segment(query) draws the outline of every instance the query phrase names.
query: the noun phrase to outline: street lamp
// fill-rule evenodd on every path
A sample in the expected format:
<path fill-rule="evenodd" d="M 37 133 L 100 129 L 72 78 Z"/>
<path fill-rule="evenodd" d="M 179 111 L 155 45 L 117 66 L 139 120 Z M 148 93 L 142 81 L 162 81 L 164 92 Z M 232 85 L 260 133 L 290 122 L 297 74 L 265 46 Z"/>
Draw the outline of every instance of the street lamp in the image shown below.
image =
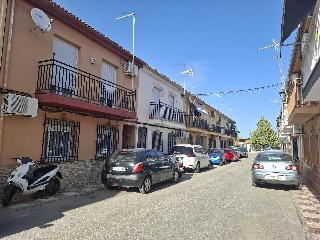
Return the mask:
<path fill-rule="evenodd" d="M 132 49 L 132 58 L 131 73 L 132 79 L 131 77 L 132 83 L 132 90 L 134 90 L 133 84 L 134 76 L 134 57 L 135 59 L 134 52 L 134 36 L 135 20 L 135 13 L 131 13 L 131 14 L 124 15 L 117 18 L 115 19 L 117 20 L 125 18 L 132 16 L 133 18 L 133 29 L 132 33 L 133 37 L 132 44 L 133 42 Z"/>

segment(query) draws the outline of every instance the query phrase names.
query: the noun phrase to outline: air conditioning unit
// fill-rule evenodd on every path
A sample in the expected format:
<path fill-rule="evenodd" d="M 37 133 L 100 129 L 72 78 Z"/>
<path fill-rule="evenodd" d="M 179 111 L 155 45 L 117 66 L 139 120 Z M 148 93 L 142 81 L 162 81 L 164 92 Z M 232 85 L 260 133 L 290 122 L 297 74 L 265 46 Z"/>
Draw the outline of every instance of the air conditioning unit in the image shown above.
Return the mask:
<path fill-rule="evenodd" d="M 131 70 L 132 68 L 132 62 L 130 61 L 126 61 L 124 65 L 124 73 L 127 74 L 131 75 L 132 76 Z M 134 77 L 138 77 L 138 66 L 134 65 Z"/>
<path fill-rule="evenodd" d="M 189 132 L 183 131 L 183 138 L 188 139 L 190 136 Z"/>
<path fill-rule="evenodd" d="M 16 94 L 9 93 L 3 95 L 2 111 L 6 114 L 21 115 L 29 116 L 33 117 L 37 116 L 38 103 L 38 99 L 24 96 Z"/>

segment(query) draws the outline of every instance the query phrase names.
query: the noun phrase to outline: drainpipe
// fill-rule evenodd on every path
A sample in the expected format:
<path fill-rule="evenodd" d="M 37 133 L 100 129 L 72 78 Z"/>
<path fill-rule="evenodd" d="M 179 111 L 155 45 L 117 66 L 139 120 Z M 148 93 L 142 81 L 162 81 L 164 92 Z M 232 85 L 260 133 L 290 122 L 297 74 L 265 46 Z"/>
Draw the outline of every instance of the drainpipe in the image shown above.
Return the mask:
<path fill-rule="evenodd" d="M 10 55 L 12 39 L 12 33 L 14 17 L 15 0 L 12 0 L 11 3 L 11 7 L 9 17 L 10 17 L 10 21 L 8 27 L 7 43 L 7 47 L 5 53 L 2 54 L 4 60 L 3 63 L 4 68 L 0 68 L 3 69 L 3 75 L 2 88 L 7 88 L 8 76 L 8 72 L 10 60 Z M 2 109 L 0 112 L 0 153 L 2 149 L 3 124 L 4 119 L 4 115 Z M 8 2 L 10 1 L 7 1 L 6 9 L 6 13 L 8 10 Z M 5 42 L 5 38 L 4 36 L 4 41 L 2 42 Z"/>

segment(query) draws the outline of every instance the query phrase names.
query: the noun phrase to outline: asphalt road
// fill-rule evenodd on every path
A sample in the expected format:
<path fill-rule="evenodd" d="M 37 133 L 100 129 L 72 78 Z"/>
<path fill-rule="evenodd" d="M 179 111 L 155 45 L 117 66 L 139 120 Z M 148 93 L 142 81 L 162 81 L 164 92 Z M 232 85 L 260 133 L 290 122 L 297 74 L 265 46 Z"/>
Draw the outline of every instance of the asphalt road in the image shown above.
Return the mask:
<path fill-rule="evenodd" d="M 16 212 L 0 215 L 0 239 L 110 239 L 114 240 L 119 239 L 229 239 L 254 240 L 275 239 L 302 240 L 307 238 L 301 223 L 291 195 L 291 191 L 297 191 L 289 187 L 267 186 L 256 188 L 251 186 L 250 170 L 253 156 L 251 153 L 248 158 L 196 174 L 186 173 L 178 184 L 164 183 L 155 186 L 150 194 L 144 195 L 132 190 L 102 190 L 91 195 L 65 199 L 57 202 L 50 203 Z"/>

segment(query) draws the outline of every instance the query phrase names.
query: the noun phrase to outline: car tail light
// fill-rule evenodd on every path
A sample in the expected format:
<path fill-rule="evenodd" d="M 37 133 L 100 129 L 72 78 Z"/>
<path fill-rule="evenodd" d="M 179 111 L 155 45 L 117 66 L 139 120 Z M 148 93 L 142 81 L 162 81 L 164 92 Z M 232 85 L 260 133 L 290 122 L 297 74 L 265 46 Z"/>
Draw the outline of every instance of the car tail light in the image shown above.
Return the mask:
<path fill-rule="evenodd" d="M 251 166 L 253 167 L 251 168 L 256 169 L 264 169 L 264 166 L 260 164 L 255 164 Z"/>
<path fill-rule="evenodd" d="M 141 163 L 139 163 L 134 166 L 133 171 L 134 173 L 138 173 L 141 172 L 142 168 L 143 168 L 143 164 Z"/>
<path fill-rule="evenodd" d="M 181 162 L 179 165 L 179 168 L 183 168 L 183 164 Z"/>
<path fill-rule="evenodd" d="M 293 165 L 289 165 L 284 168 L 287 170 L 297 171 L 298 169 L 298 167 Z"/>
<path fill-rule="evenodd" d="M 192 154 L 188 154 L 187 157 L 196 157 L 196 156 L 193 152 Z"/>

